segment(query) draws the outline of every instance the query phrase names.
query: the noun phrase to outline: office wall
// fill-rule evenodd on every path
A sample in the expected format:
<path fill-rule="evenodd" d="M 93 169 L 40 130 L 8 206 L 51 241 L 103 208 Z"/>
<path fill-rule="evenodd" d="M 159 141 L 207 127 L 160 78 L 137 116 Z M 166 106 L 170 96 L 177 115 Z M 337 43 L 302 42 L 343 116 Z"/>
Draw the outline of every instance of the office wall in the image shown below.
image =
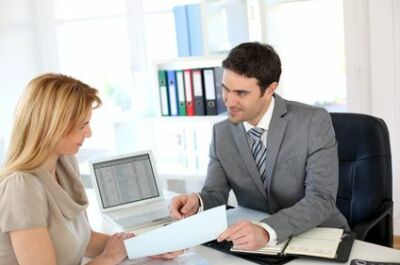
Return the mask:
<path fill-rule="evenodd" d="M 347 88 L 348 108 L 350 112 L 358 112 L 370 114 L 384 119 L 388 126 L 390 135 L 393 167 L 393 193 L 395 206 L 394 213 L 394 233 L 400 235 L 400 49 L 400 0 L 345 0 L 344 5 L 346 54 Z"/>

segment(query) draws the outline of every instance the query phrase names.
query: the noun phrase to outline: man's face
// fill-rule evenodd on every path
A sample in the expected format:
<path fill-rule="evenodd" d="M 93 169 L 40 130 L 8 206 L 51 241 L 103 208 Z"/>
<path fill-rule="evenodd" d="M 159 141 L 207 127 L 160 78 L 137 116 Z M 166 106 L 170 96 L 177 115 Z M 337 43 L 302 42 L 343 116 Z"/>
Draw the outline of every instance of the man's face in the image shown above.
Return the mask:
<path fill-rule="evenodd" d="M 263 95 L 261 95 L 261 91 L 258 85 L 258 82 L 256 78 L 251 78 L 241 75 L 225 68 L 222 81 L 223 98 L 228 111 L 229 119 L 235 123 L 246 121 L 253 125 L 257 125 L 260 120 L 268 108 L 274 91 L 276 86 L 276 82 L 270 85 Z"/>

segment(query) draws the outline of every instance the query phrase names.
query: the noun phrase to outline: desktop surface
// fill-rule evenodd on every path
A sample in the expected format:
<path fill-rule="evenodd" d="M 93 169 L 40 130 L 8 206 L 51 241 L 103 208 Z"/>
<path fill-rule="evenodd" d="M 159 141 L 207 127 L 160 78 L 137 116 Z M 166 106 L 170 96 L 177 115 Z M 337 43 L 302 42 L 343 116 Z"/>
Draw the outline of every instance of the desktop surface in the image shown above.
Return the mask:
<path fill-rule="evenodd" d="M 288 262 L 287 265 L 306 265 L 321 264 L 325 265 L 336 264 L 334 265 L 343 264 L 350 265 L 352 259 L 360 259 L 372 261 L 389 262 L 400 262 L 400 250 L 398 250 L 369 243 L 357 240 L 354 240 L 353 247 L 349 259 L 347 263 L 340 263 L 332 261 L 312 258 L 298 258 Z M 120 228 L 107 219 L 103 217 L 97 205 L 97 203 L 93 189 L 86 189 L 89 201 L 89 206 L 87 210 L 89 221 L 93 230 L 110 234 L 120 231 Z M 198 246 L 191 248 L 191 250 L 205 259 L 209 264 L 216 265 L 244 265 L 257 264 L 252 262 L 230 255 L 224 253 L 205 246 Z M 140 234 L 145 232 L 153 228 L 148 228 L 144 229 L 136 230 L 133 233 Z M 165 194 L 166 198 L 171 197 L 171 193 L 167 192 Z M 161 260 L 159 264 L 163 263 Z"/>

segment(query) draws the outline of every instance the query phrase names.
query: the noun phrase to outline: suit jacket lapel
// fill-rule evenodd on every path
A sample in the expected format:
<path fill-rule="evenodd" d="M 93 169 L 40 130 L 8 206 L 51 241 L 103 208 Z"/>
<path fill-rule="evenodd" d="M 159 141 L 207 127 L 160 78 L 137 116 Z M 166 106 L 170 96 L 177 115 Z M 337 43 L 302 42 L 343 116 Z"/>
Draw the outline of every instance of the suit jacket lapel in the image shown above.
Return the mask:
<path fill-rule="evenodd" d="M 281 117 L 287 112 L 286 104 L 283 99 L 279 96 L 275 94 L 275 106 L 269 127 L 268 133 L 267 146 L 267 157 L 266 161 L 267 165 L 267 184 L 268 190 L 271 185 L 272 175 L 274 168 L 278 152 L 280 148 L 287 125 L 287 121 Z"/>
<path fill-rule="evenodd" d="M 244 127 L 242 123 L 236 124 L 231 123 L 231 129 L 232 133 L 240 154 L 245 163 L 246 166 L 256 186 L 261 193 L 267 201 L 267 196 L 265 188 L 261 180 L 260 174 L 257 168 L 249 146 L 247 135 Z"/>

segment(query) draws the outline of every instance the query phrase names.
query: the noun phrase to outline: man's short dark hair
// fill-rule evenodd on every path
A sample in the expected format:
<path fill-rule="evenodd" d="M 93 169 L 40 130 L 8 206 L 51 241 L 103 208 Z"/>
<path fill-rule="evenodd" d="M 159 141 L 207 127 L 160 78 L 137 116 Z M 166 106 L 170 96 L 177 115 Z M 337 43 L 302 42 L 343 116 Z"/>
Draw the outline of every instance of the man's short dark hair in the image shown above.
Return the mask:
<path fill-rule="evenodd" d="M 281 62 L 279 57 L 272 46 L 256 42 L 249 42 L 240 44 L 232 49 L 229 53 L 227 57 L 222 63 L 223 68 L 230 70 L 238 74 L 256 78 L 258 80 L 258 84 L 261 90 L 262 96 L 264 93 L 266 88 L 273 82 L 278 82 L 281 74 Z"/>

